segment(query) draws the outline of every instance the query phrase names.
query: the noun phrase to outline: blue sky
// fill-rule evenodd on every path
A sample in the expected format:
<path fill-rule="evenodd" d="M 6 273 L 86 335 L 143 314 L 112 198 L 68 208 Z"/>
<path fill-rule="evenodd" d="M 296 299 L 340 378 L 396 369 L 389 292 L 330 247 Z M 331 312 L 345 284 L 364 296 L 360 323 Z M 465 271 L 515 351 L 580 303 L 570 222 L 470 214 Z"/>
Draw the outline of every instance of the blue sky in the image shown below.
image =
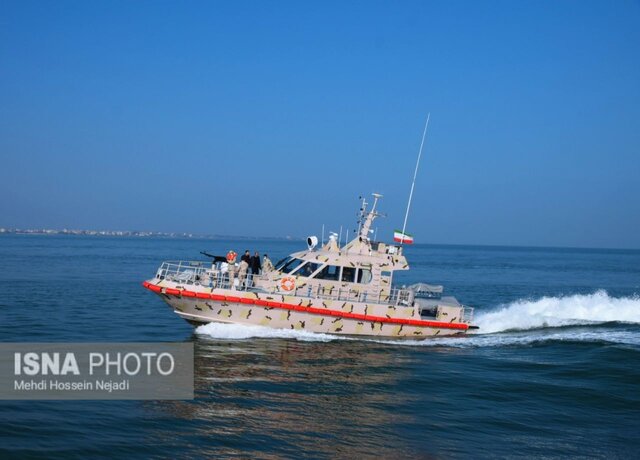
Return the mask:
<path fill-rule="evenodd" d="M 426 113 L 432 116 L 408 228 L 419 243 L 487 244 L 640 248 L 640 3 L 631 1 L 341 2 L 39 2 L 7 1 L 0 3 L 0 226 L 156 230 L 275 236 L 317 234 L 322 224 L 337 231 L 340 225 L 353 227 L 358 195 L 377 191 L 386 195 L 380 207 L 389 217 L 379 221 L 379 236 L 390 236 L 394 227 L 401 226 Z"/>

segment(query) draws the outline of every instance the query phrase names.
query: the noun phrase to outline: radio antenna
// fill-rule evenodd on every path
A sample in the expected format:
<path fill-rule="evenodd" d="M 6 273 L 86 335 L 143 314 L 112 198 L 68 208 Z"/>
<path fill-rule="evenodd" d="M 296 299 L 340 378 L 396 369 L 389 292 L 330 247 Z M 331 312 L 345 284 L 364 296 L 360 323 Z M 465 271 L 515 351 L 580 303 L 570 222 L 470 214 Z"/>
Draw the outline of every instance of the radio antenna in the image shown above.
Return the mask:
<path fill-rule="evenodd" d="M 403 244 L 404 243 L 406 227 L 407 222 L 410 209 L 411 202 L 418 170 L 422 152 L 425 140 L 430 117 L 430 112 L 428 114 L 424 129 L 418 156 L 412 184 L 411 187 L 405 216 L 402 231 L 401 239 L 400 243 Z"/>

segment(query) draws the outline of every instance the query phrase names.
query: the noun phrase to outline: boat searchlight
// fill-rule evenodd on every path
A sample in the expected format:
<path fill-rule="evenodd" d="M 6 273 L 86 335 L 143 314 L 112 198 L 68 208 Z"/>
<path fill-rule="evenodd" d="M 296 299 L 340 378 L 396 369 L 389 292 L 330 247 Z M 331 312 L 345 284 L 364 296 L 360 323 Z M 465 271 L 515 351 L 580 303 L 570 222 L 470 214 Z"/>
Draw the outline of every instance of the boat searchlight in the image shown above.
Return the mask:
<path fill-rule="evenodd" d="M 307 243 L 309 251 L 310 250 L 312 250 L 317 246 L 318 242 L 318 238 L 315 236 L 309 236 L 307 239 Z"/>

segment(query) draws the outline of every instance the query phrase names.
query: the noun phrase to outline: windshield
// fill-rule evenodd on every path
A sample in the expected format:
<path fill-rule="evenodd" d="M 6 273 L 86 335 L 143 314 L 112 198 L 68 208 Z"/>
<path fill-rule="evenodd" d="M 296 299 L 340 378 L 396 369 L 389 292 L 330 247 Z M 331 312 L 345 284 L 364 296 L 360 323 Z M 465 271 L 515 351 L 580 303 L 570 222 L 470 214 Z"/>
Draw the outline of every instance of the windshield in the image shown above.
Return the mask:
<path fill-rule="evenodd" d="M 304 262 L 304 260 L 300 259 L 291 259 L 285 264 L 284 265 L 281 270 L 284 273 L 290 273 L 294 271 L 300 264 Z"/>
<path fill-rule="evenodd" d="M 277 270 L 281 270 L 292 258 L 291 256 L 288 256 L 278 261 L 275 265 L 275 269 Z"/>
<path fill-rule="evenodd" d="M 339 277 L 340 270 L 341 266 L 326 265 L 320 272 L 316 274 L 314 278 L 319 279 L 329 280 L 333 280 L 337 281 Z"/>
<path fill-rule="evenodd" d="M 310 277 L 320 266 L 320 264 L 312 262 L 308 262 L 302 266 L 297 272 L 296 275 L 302 276 L 305 277 Z"/>

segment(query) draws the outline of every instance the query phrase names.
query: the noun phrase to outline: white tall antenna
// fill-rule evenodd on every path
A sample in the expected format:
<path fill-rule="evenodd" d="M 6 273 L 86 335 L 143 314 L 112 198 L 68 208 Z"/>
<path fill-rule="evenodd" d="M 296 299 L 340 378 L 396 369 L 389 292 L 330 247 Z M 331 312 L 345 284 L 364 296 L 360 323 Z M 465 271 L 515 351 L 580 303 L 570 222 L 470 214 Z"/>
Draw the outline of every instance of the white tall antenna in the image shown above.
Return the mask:
<path fill-rule="evenodd" d="M 420 147 L 412 184 L 411 188 L 404 221 L 402 231 L 401 240 L 401 244 L 405 243 L 404 242 L 404 238 L 408 216 L 417 175 L 418 169 L 425 140 L 428 126 L 430 117 L 430 113 L 428 113 Z"/>
<path fill-rule="evenodd" d="M 324 245 L 324 237 L 325 227 L 323 223 L 322 228 L 322 233 L 321 242 L 321 246 Z"/>
<path fill-rule="evenodd" d="M 360 209 L 358 223 L 358 228 L 357 233 L 360 234 L 361 229 L 363 221 L 365 218 L 366 212 L 366 208 L 368 204 L 365 197 L 360 197 L 361 201 L 362 199 L 362 204 Z"/>

